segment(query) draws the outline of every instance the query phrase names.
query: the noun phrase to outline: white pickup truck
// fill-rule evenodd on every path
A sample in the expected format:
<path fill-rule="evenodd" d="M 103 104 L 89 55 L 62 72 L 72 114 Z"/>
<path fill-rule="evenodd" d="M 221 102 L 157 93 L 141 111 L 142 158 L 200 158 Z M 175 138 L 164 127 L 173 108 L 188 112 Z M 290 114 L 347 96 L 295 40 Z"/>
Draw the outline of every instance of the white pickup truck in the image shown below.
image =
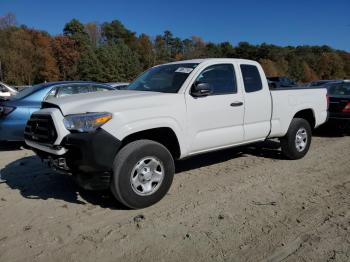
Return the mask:
<path fill-rule="evenodd" d="M 238 59 L 202 59 L 176 62 L 153 67 L 140 76 L 124 90 L 72 96 L 46 102 L 41 110 L 34 113 L 28 123 L 25 132 L 26 143 L 42 158 L 49 160 L 50 165 L 75 175 L 80 185 L 90 189 L 100 189 L 110 187 L 116 199 L 125 205 L 134 209 L 147 207 L 162 199 L 171 186 L 174 174 L 174 159 L 181 159 L 202 153 L 274 138 L 280 138 L 282 151 L 287 159 L 300 159 L 307 153 L 311 141 L 312 129 L 324 123 L 327 118 L 327 101 L 325 89 L 287 89 L 270 91 L 263 69 L 257 62 Z"/>

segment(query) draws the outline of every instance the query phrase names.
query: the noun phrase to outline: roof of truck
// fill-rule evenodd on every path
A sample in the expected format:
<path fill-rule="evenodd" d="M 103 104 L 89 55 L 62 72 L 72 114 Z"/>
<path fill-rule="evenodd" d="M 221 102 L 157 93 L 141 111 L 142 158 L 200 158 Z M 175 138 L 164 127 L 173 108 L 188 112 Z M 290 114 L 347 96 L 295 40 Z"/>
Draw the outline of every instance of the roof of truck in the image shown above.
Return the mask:
<path fill-rule="evenodd" d="M 257 62 L 253 60 L 244 59 L 232 58 L 206 58 L 204 59 L 197 59 L 185 60 L 168 63 L 169 64 L 175 64 L 192 63 L 201 63 L 209 61 L 219 61 L 217 62 L 228 61 L 226 62 L 232 61 L 244 63 L 245 62 Z"/>

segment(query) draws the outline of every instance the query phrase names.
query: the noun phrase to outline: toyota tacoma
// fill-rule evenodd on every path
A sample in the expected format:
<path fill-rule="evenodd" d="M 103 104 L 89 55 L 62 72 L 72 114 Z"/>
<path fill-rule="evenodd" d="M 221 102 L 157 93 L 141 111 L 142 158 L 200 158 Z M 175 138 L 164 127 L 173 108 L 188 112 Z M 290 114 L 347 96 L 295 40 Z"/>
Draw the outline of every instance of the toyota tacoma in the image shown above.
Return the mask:
<path fill-rule="evenodd" d="M 86 94 L 50 100 L 43 103 L 41 110 L 33 113 L 25 128 L 25 141 L 39 156 L 56 168 L 74 175 L 81 186 L 90 189 L 99 189 L 110 188 L 116 199 L 128 207 L 135 209 L 142 208 L 152 205 L 162 199 L 171 186 L 175 170 L 174 161 L 207 152 L 242 145 L 274 138 L 279 138 L 283 154 L 288 159 L 301 159 L 308 151 L 311 143 L 312 129 L 324 123 L 327 118 L 327 101 L 325 89 L 305 88 L 281 89 L 269 90 L 267 79 L 260 64 L 254 61 L 239 59 L 201 59 L 175 62 L 156 66 L 143 73 L 124 90 Z"/>

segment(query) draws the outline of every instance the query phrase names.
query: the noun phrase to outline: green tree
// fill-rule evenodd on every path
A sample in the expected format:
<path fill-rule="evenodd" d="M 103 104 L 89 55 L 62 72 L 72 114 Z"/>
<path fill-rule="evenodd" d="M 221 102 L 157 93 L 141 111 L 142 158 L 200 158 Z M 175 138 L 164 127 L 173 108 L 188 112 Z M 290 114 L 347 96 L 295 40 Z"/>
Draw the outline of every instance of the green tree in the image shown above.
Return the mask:
<path fill-rule="evenodd" d="M 113 20 L 113 21 L 109 23 L 107 22 L 103 23 L 101 29 L 102 37 L 108 42 L 118 43 L 122 41 L 130 47 L 131 49 L 135 49 L 137 44 L 137 40 L 136 33 L 129 30 L 118 20 Z"/>
<path fill-rule="evenodd" d="M 79 78 L 80 80 L 93 81 L 103 81 L 103 72 L 102 65 L 97 56 L 94 50 L 90 47 L 85 50 L 85 51 L 81 53 L 80 58 L 78 65 Z"/>
<path fill-rule="evenodd" d="M 99 81 L 109 82 L 124 81 L 131 81 L 142 71 L 142 67 L 138 59 L 138 57 L 126 44 L 122 43 L 110 43 L 100 47 L 97 51 L 97 56 L 99 60 L 99 66 L 102 72 L 100 76 Z"/>
<path fill-rule="evenodd" d="M 75 42 L 81 53 L 85 52 L 85 51 L 91 47 L 91 43 L 89 39 L 89 34 L 86 32 L 85 27 L 80 21 L 76 19 L 73 19 L 65 25 L 63 30 L 63 34 L 68 37 L 75 41 Z"/>

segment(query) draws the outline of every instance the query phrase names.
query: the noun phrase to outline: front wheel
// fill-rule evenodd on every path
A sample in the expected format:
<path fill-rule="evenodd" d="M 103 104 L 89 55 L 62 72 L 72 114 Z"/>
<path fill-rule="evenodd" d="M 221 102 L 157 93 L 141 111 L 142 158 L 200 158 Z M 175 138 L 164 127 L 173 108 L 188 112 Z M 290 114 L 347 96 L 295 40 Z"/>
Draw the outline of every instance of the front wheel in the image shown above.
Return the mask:
<path fill-rule="evenodd" d="M 117 200 L 126 206 L 133 209 L 145 208 L 152 205 L 161 200 L 168 191 L 172 183 L 175 170 L 174 161 L 171 154 L 166 147 L 154 141 L 148 140 L 139 140 L 130 143 L 123 147 L 116 157 L 113 166 L 113 178 L 111 184 L 111 189 Z"/>
<path fill-rule="evenodd" d="M 282 152 L 286 158 L 294 160 L 299 159 L 305 156 L 309 149 L 311 142 L 312 137 L 311 134 L 311 128 L 309 122 L 304 119 L 298 118 L 294 118 L 291 123 L 288 130 L 287 134 L 282 138 L 280 140 Z"/>

